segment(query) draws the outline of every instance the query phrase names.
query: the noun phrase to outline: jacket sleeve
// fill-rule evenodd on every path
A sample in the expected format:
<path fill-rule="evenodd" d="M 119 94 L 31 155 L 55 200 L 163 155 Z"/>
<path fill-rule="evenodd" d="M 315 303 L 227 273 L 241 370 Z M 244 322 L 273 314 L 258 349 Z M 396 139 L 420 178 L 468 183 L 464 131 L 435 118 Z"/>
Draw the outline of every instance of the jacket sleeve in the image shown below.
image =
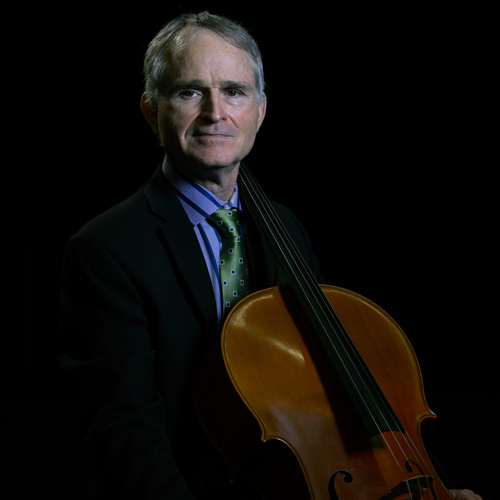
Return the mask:
<path fill-rule="evenodd" d="M 95 481 L 106 497 L 126 499 L 148 498 L 190 500 L 194 498 L 176 465 L 166 430 L 164 404 L 154 385 L 155 370 L 154 366 L 155 356 L 148 331 L 148 322 L 140 295 L 114 256 L 90 235 L 76 235 L 67 245 L 62 275 L 60 342 L 60 362 L 63 375 L 75 381 L 76 401 L 83 441 L 90 454 Z"/>

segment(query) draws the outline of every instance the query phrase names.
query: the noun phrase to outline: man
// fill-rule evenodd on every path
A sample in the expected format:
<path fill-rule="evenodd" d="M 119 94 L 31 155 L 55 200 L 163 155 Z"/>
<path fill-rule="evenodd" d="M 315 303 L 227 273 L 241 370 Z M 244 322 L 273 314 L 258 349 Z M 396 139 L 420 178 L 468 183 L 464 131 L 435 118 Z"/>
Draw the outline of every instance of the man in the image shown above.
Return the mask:
<path fill-rule="evenodd" d="M 165 149 L 165 160 L 148 183 L 137 193 L 87 224 L 68 242 L 64 264 L 61 300 L 61 366 L 75 377 L 83 436 L 91 469 L 90 490 L 104 498 L 172 498 L 177 500 L 200 498 L 242 498 L 243 493 L 226 483 L 225 471 L 197 422 L 190 389 L 207 348 L 215 341 L 225 314 L 225 298 L 218 281 L 221 240 L 210 216 L 220 208 L 240 214 L 254 291 L 274 284 L 275 270 L 270 253 L 249 219 L 237 183 L 240 163 L 251 149 L 266 112 L 262 65 L 258 48 L 246 31 L 228 20 L 204 13 L 194 16 L 182 16 L 168 24 L 150 44 L 145 59 L 146 90 L 140 102 L 144 115 Z M 281 219 L 317 278 L 321 275 L 304 231 L 289 210 L 276 206 Z"/>

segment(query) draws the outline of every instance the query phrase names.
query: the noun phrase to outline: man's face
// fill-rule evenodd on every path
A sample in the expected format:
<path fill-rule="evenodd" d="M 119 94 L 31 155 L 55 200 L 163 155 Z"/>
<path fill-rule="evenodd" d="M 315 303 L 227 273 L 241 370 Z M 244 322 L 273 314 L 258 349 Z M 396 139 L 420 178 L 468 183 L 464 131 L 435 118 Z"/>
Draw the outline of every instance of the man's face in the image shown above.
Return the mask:
<path fill-rule="evenodd" d="M 174 72 L 167 76 L 168 80 L 166 90 L 160 99 L 157 111 L 157 130 L 153 129 L 161 139 L 167 156 L 174 166 L 189 175 L 196 171 L 199 176 L 201 172 L 216 168 L 236 166 L 250 151 L 265 114 L 265 96 L 260 103 L 256 91 L 254 71 L 250 56 L 244 51 L 235 47 L 207 30 L 201 30 L 193 38 L 188 40 L 179 58 L 175 61 Z"/>

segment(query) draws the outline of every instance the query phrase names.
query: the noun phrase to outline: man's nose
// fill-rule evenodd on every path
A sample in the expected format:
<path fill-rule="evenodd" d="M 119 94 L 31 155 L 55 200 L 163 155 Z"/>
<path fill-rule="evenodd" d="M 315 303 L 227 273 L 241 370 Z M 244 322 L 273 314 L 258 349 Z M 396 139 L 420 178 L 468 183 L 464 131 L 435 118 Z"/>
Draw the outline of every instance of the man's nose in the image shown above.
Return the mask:
<path fill-rule="evenodd" d="M 203 99 L 203 104 L 202 115 L 204 119 L 216 122 L 224 119 L 226 115 L 225 104 L 221 96 L 216 89 L 210 89 L 210 91 L 206 93 Z"/>

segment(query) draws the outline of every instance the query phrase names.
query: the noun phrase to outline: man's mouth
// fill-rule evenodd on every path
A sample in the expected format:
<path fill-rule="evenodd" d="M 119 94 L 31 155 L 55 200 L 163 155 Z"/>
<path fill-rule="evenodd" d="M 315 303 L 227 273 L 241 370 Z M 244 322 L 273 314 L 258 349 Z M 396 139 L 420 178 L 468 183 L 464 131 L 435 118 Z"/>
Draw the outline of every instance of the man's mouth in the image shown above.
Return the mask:
<path fill-rule="evenodd" d="M 222 137 L 231 137 L 233 136 L 232 132 L 228 131 L 214 130 L 206 130 L 200 129 L 202 130 L 196 130 L 193 134 L 194 137 L 215 137 L 213 138 Z"/>

